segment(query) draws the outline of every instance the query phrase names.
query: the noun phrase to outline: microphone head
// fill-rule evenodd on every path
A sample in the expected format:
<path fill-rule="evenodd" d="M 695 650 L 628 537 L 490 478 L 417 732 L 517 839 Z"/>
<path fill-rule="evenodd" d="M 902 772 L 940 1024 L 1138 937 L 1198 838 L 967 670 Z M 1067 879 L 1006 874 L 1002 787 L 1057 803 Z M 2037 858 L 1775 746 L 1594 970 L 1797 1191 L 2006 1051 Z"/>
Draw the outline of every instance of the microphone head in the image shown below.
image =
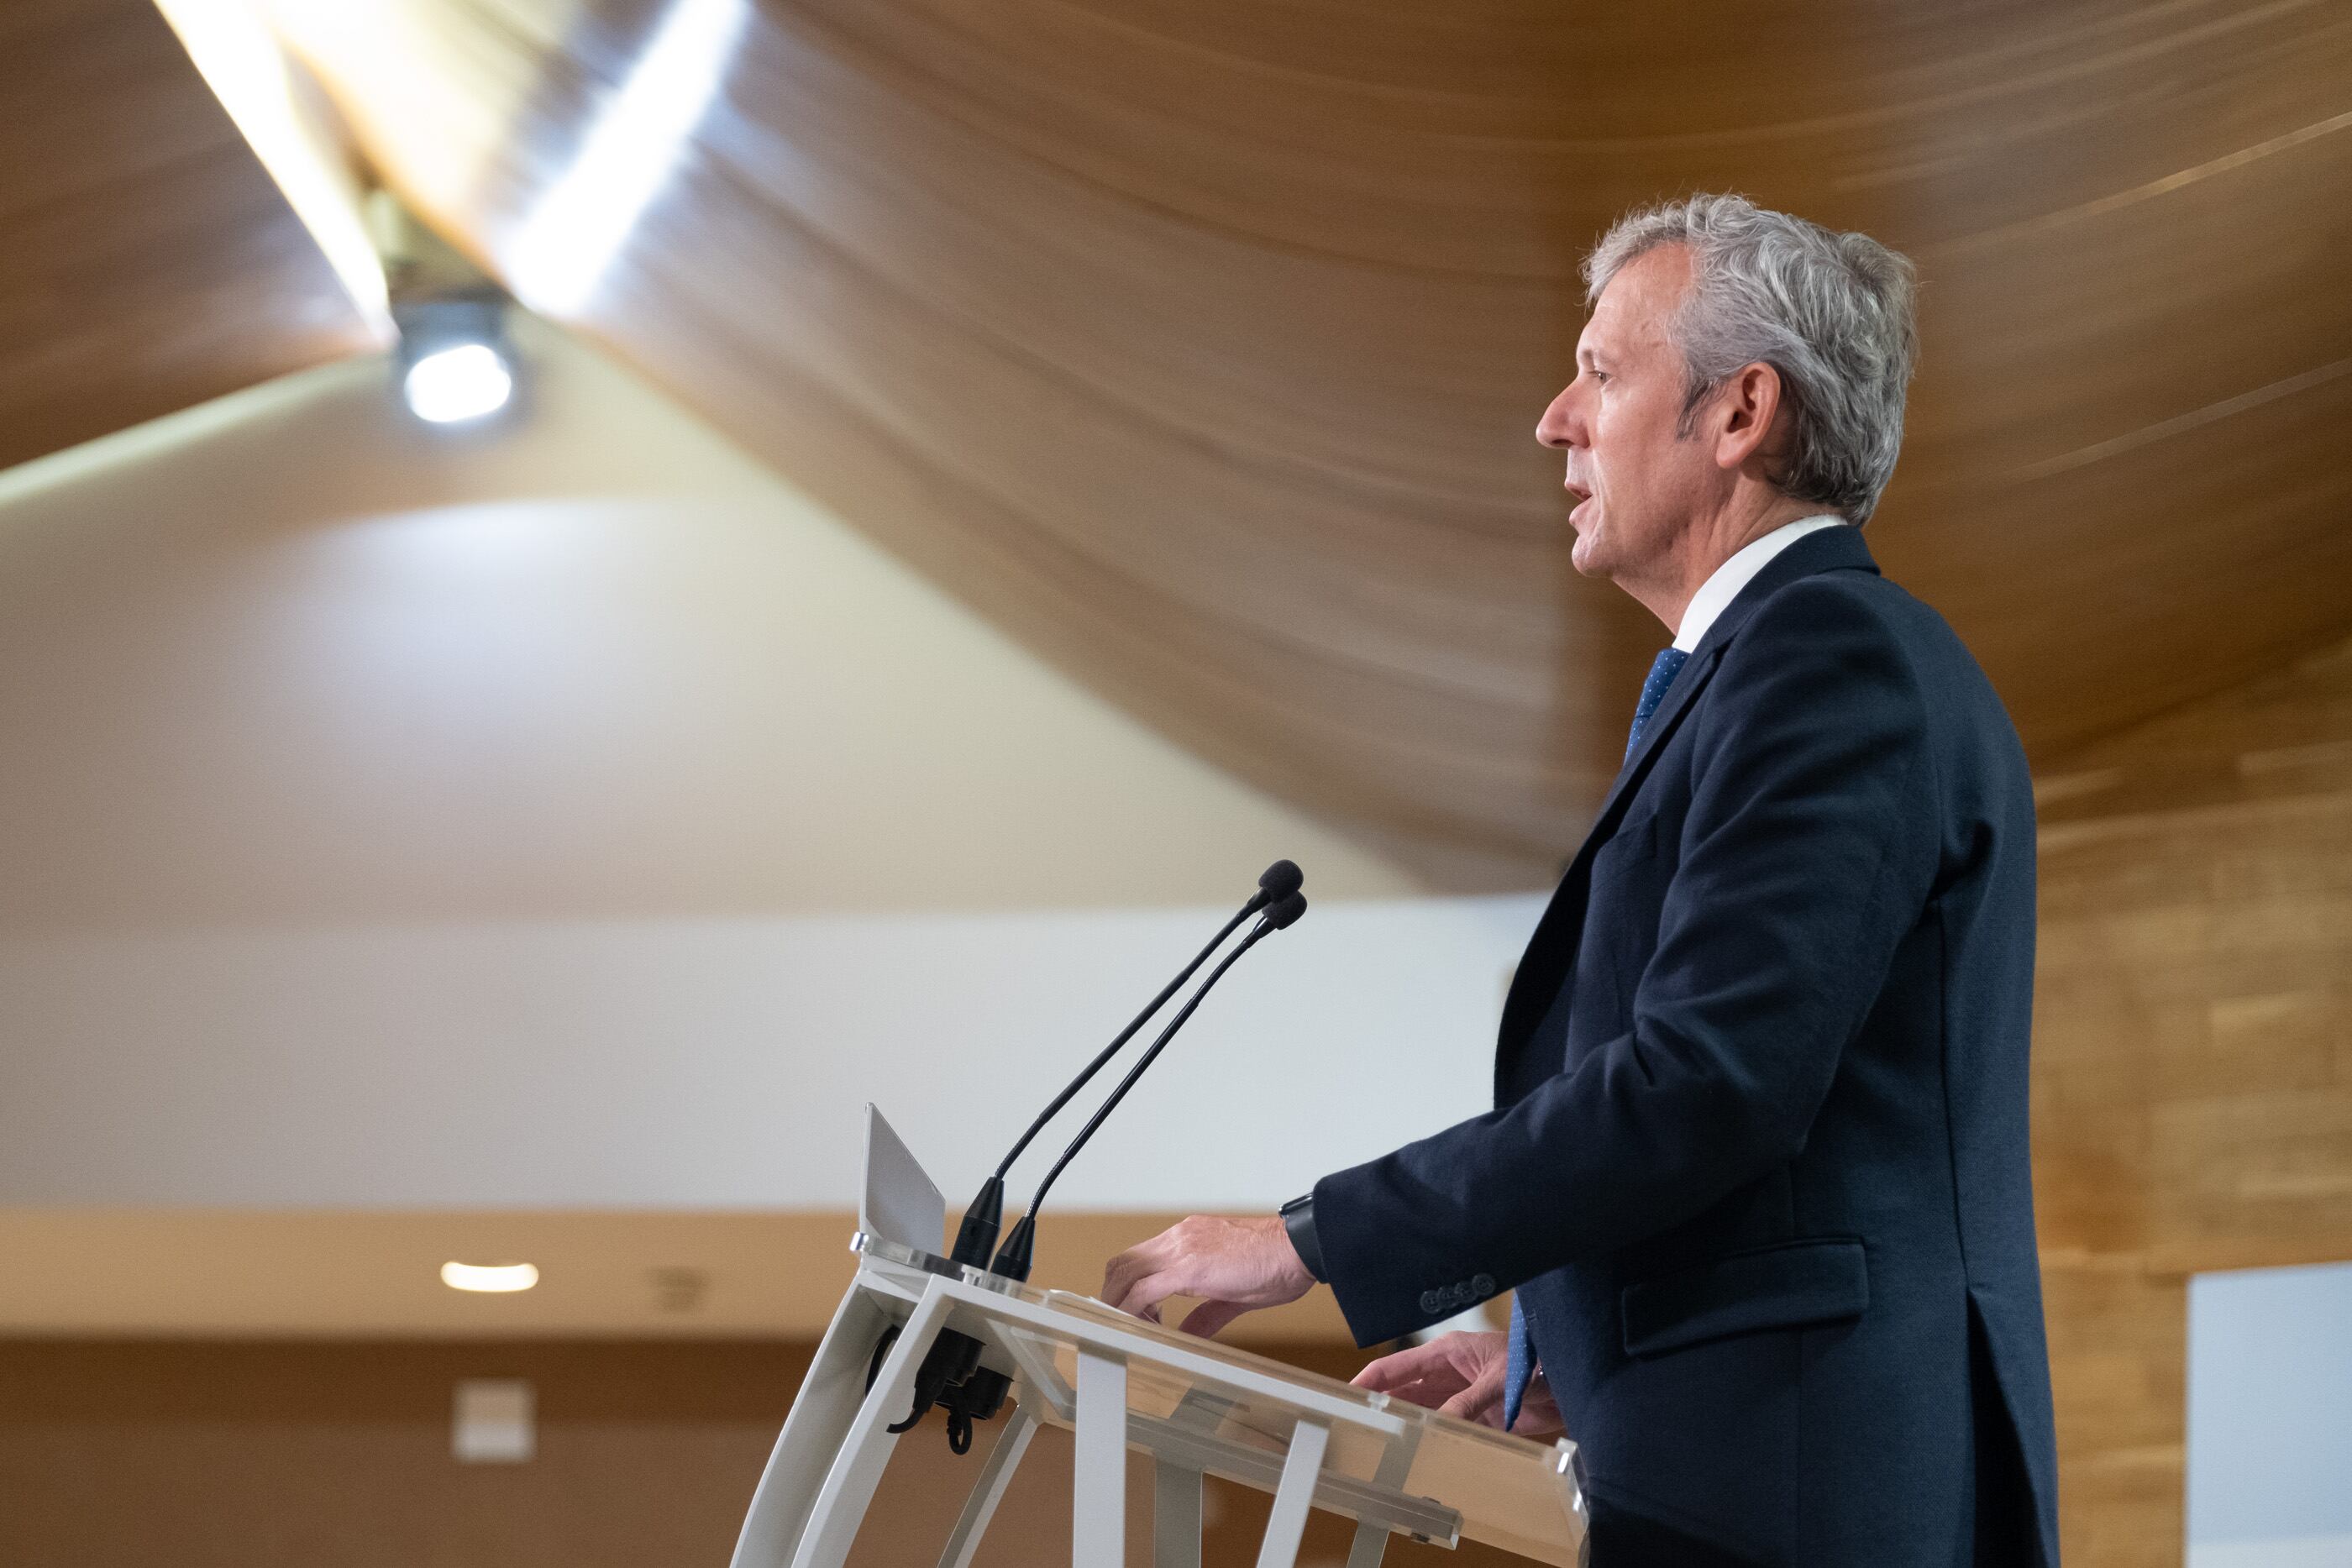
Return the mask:
<path fill-rule="evenodd" d="M 1303 871 L 1293 862 L 1285 858 L 1271 864 L 1258 880 L 1258 885 L 1269 903 L 1281 899 L 1297 891 L 1303 884 Z"/>
<path fill-rule="evenodd" d="M 1303 894 L 1295 889 L 1273 903 L 1265 910 L 1264 918 L 1272 930 L 1284 929 L 1295 923 L 1306 911 L 1307 904 Z"/>

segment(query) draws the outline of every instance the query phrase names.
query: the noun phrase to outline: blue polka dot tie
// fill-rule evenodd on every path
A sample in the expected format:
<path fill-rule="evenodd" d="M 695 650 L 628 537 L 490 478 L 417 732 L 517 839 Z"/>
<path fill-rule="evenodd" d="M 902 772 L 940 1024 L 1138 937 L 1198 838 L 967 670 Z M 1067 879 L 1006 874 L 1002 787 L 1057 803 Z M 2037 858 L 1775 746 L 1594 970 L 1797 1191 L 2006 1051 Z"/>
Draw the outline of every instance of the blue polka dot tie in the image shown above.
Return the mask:
<path fill-rule="evenodd" d="M 1504 1402 L 1504 1423 L 1507 1430 L 1516 1425 L 1536 1364 L 1530 1325 L 1520 1299 L 1515 1295 L 1508 1333 Z M 1641 692 L 1626 745 L 1625 757 L 1629 759 L 1645 726 L 1663 701 L 1688 656 L 1685 651 L 1669 646 L 1657 653 Z"/>
<path fill-rule="evenodd" d="M 1504 1423 L 1506 1431 L 1514 1427 L 1533 1374 L 1534 1361 L 1531 1331 L 1520 1297 L 1515 1293 L 1508 1334 L 1504 1403 Z"/>
<path fill-rule="evenodd" d="M 1627 743 L 1625 756 L 1629 758 L 1646 724 L 1662 702 L 1689 654 L 1683 650 L 1670 646 L 1657 653 L 1641 692 Z"/>

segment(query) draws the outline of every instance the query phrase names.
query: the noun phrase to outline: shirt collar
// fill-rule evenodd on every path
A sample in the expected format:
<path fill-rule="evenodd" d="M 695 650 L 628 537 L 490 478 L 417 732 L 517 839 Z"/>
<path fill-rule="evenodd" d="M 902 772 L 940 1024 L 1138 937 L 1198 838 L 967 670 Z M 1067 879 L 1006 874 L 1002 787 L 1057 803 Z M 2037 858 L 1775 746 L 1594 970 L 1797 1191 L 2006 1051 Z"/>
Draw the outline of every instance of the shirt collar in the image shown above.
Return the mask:
<path fill-rule="evenodd" d="M 1843 516 L 1819 515 L 1790 522 L 1748 543 L 1722 563 L 1699 588 L 1688 604 L 1672 645 L 1685 653 L 1694 651 L 1718 616 L 1758 573 L 1784 549 L 1804 536 L 1826 527 L 1846 525 Z"/>

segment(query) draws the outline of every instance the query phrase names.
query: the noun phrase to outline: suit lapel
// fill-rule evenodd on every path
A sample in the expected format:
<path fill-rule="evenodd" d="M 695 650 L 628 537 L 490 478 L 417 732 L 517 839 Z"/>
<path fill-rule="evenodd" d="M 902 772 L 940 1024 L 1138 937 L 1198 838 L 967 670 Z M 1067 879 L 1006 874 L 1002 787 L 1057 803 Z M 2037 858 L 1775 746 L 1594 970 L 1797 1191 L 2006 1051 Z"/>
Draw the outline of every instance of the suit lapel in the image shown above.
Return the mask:
<path fill-rule="evenodd" d="M 1807 534 L 1780 551 L 1727 605 L 1685 664 L 1624 760 L 1595 817 L 1594 823 L 1568 868 L 1528 944 L 1507 998 L 1498 1041 L 1496 1084 L 1499 1098 L 1513 1057 L 1537 1027 L 1564 981 L 1580 939 L 1591 856 L 1613 835 L 1651 761 L 1710 680 L 1726 649 L 1754 610 L 1780 588 L 1807 575 L 1834 570 L 1878 570 L 1859 529 L 1841 525 Z"/>
<path fill-rule="evenodd" d="M 1588 853 L 1613 831 L 1621 807 L 1633 792 L 1638 780 L 1646 776 L 1648 762 L 1673 730 L 1696 696 L 1711 678 L 1725 646 L 1712 630 L 1687 659 L 1628 753 L 1601 805 L 1580 853 Z"/>
<path fill-rule="evenodd" d="M 1569 866 L 1527 948 L 1506 999 L 1497 1063 L 1497 1094 L 1511 1056 L 1534 1030 L 1557 993 L 1580 943 L 1587 898 L 1590 866 L 1594 854 L 1614 833 L 1638 779 L 1646 774 L 1649 759 L 1711 676 L 1722 647 L 1703 643 L 1680 671 L 1623 763 L 1591 830 Z"/>

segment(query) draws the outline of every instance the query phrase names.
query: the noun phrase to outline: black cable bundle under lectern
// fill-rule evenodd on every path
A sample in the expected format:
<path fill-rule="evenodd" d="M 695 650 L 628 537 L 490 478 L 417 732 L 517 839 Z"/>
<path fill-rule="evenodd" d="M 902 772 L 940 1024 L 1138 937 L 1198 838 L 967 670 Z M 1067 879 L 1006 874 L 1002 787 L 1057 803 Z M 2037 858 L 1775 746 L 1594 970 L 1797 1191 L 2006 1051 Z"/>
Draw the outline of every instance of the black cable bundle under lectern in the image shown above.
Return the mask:
<path fill-rule="evenodd" d="M 961 1222 L 950 1257 L 956 1262 L 1024 1281 L 1032 1270 L 1037 1210 L 1052 1185 L 1192 1014 L 1207 993 L 1244 954 L 1263 938 L 1295 923 L 1306 912 L 1302 871 L 1286 859 L 1266 869 L 1253 897 L 1118 1036 L 1094 1058 L 1035 1118 L 982 1186 Z M 1024 1213 L 999 1249 L 1005 1175 L 1042 1129 L 1079 1092 L 1252 915 L 1262 915 L 1257 924 L 1215 967 L 1049 1169 Z M 1008 1376 L 979 1366 L 982 1345 L 966 1334 L 941 1333 L 916 1372 L 912 1409 L 890 1432 L 909 1431 L 937 1404 L 947 1409 L 950 1447 L 958 1454 L 969 1451 L 973 1423 L 993 1417 L 1011 1391 Z M 894 1328 L 877 1343 L 871 1368 L 878 1369 L 898 1331 Z"/>

